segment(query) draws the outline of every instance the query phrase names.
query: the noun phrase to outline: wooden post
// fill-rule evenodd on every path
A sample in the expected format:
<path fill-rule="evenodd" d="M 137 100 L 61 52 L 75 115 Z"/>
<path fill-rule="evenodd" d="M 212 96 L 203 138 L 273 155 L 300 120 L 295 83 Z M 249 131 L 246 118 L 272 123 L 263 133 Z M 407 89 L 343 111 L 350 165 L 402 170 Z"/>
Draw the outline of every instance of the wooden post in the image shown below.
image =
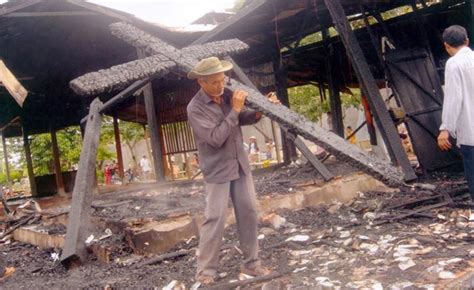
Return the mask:
<path fill-rule="evenodd" d="M 4 135 L 2 133 L 2 140 L 4 156 L 5 165 L 6 177 L 8 186 L 9 185 L 13 184 L 12 183 L 10 172 L 8 157 L 7 147 L 6 143 L 6 139 Z"/>
<path fill-rule="evenodd" d="M 324 0 L 327 7 L 342 41 L 346 49 L 347 54 L 352 63 L 358 79 L 360 83 L 365 89 L 367 93 L 367 98 L 375 116 L 380 125 L 381 132 L 388 149 L 393 152 L 389 155 L 396 157 L 392 162 L 397 163 L 402 169 L 405 175 L 405 181 L 415 180 L 417 177 L 402 146 L 400 138 L 396 129 L 392 121 L 370 69 L 365 57 L 353 31 L 348 21 L 342 6 L 340 0 Z"/>
<path fill-rule="evenodd" d="M 65 195 L 65 190 L 63 178 L 61 170 L 60 159 L 60 152 L 58 147 L 56 131 L 52 128 L 50 129 L 52 146 L 53 159 L 54 163 L 55 177 L 57 189 L 57 193 L 60 195 Z"/>
<path fill-rule="evenodd" d="M 344 130 L 342 108 L 339 85 L 339 79 L 336 73 L 338 70 L 338 66 L 337 66 L 332 45 L 326 45 L 326 49 L 327 53 L 326 58 L 326 70 L 328 79 L 330 106 L 332 117 L 332 128 L 334 133 L 344 138 Z M 328 33 L 328 29 L 323 29 L 323 39 L 327 42 Z"/>
<path fill-rule="evenodd" d="M 37 191 L 35 178 L 34 174 L 33 165 L 31 154 L 30 146 L 28 138 L 28 135 L 24 127 L 23 129 L 23 139 L 25 154 L 25 158 L 27 163 L 27 167 L 28 175 L 30 186 L 32 196 L 37 196 Z"/>
<path fill-rule="evenodd" d="M 124 176 L 124 169 L 123 158 L 121 142 L 119 126 L 117 117 L 115 115 L 113 118 L 114 133 L 116 150 L 117 155 L 118 171 L 120 178 L 123 184 Z"/>
<path fill-rule="evenodd" d="M 79 164 L 79 168 L 76 177 L 72 197 L 71 209 L 69 215 L 66 237 L 61 257 L 61 262 L 67 267 L 82 263 L 84 261 L 86 253 L 86 246 L 85 242 L 89 234 L 89 226 L 91 213 L 92 197 L 92 191 L 96 174 L 96 168 L 97 150 L 99 143 L 102 118 L 99 112 L 102 104 L 97 97 L 91 104 L 84 136 Z"/>
<path fill-rule="evenodd" d="M 289 100 L 287 84 L 287 77 L 286 72 L 279 60 L 274 63 L 274 68 L 276 88 L 276 92 L 279 99 L 284 106 L 289 107 Z M 294 144 L 291 140 L 287 138 L 286 133 L 282 128 L 281 131 L 281 141 L 283 152 L 283 163 L 288 164 L 295 160 L 297 156 L 296 149 Z"/>
<path fill-rule="evenodd" d="M 279 147 L 276 136 L 276 132 L 275 123 L 272 119 L 271 121 L 270 119 L 272 132 L 274 145 L 275 148 L 277 161 L 278 163 L 282 163 L 281 162 L 280 145 Z"/>
<path fill-rule="evenodd" d="M 150 139 L 148 135 L 148 131 L 146 127 L 146 125 L 143 125 L 144 134 L 144 138 L 147 151 L 147 156 L 148 160 L 153 160 L 151 151 L 150 146 L 149 139 Z M 153 177 L 154 175 L 156 180 L 156 172 L 154 166 L 152 167 L 153 175 Z M 150 177 L 145 177 L 148 178 Z"/>
<path fill-rule="evenodd" d="M 160 129 L 160 125 L 157 115 L 158 111 L 155 102 L 151 82 L 143 88 L 143 92 L 145 104 L 147 118 L 147 122 L 149 127 L 151 138 L 151 151 L 153 158 L 153 166 L 155 174 L 156 181 L 160 182 L 165 181 L 164 171 L 163 166 L 163 161 L 161 140 L 159 135 Z M 143 58 L 147 56 L 143 50 L 138 49 L 138 54 L 139 58 Z"/>

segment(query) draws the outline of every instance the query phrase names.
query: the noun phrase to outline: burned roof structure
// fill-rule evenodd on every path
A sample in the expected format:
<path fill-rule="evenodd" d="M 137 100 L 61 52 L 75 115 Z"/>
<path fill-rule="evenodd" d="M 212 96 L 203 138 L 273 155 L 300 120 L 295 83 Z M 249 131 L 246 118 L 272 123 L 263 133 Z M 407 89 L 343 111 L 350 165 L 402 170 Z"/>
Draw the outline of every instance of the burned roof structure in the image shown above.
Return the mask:
<path fill-rule="evenodd" d="M 49 132 L 51 127 L 59 129 L 71 125 L 78 125 L 80 120 L 87 113 L 86 108 L 91 100 L 77 97 L 69 86 L 69 81 L 85 73 L 136 59 L 136 50 L 111 34 L 108 25 L 113 22 L 124 21 L 131 23 L 176 45 L 187 43 L 197 36 L 190 33 L 172 32 L 162 27 L 145 22 L 127 13 L 104 7 L 81 0 L 11 0 L 0 6 L 0 57 L 23 83 L 30 95 L 22 109 L 9 98 L 4 90 L 0 90 L 0 126 L 5 137 L 22 135 L 18 127 L 5 127 L 15 117 L 21 117 L 23 128 L 30 134 Z"/>

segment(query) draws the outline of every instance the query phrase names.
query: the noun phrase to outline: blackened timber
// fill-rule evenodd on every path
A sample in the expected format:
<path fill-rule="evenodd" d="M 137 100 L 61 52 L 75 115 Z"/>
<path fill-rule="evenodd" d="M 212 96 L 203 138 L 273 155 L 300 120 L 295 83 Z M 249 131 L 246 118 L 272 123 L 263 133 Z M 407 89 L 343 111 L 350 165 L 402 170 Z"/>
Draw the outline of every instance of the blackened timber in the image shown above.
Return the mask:
<path fill-rule="evenodd" d="M 23 128 L 23 142 L 25 153 L 25 157 L 27 165 L 27 169 L 30 186 L 30 188 L 32 196 L 36 196 L 37 194 L 37 189 L 36 184 L 33 167 L 32 159 L 29 140 L 28 135 L 24 127 Z"/>
<path fill-rule="evenodd" d="M 299 137 L 291 133 L 286 130 L 282 130 L 285 134 L 294 144 L 315 168 L 323 177 L 327 181 L 333 178 L 333 174 L 329 172 L 329 171 L 322 162 L 313 155 L 309 149 Z M 246 85 L 252 88 L 257 91 L 259 90 L 256 87 L 246 75 L 243 71 L 231 57 L 225 58 L 230 61 L 234 65 L 233 71 L 242 82 Z M 277 148 L 277 160 L 280 161 L 279 153 Z M 273 121 L 272 122 L 272 130 L 274 135 L 274 130 Z"/>
<path fill-rule="evenodd" d="M 153 166 L 156 181 L 165 181 L 165 175 L 163 166 L 164 164 L 162 150 L 162 144 L 160 136 L 160 129 L 161 125 L 159 121 L 158 115 L 159 109 L 155 106 L 159 105 L 159 102 L 155 103 L 154 95 L 153 94 L 152 84 L 151 82 L 143 88 L 143 92 L 148 126 L 150 133 L 151 147 L 151 151 Z M 137 53 L 140 58 L 146 57 L 146 52 L 142 49 L 137 49 Z M 146 133 L 146 127 L 145 129 L 145 135 Z"/>
<path fill-rule="evenodd" d="M 405 175 L 405 180 L 409 181 L 417 178 L 415 173 L 402 146 L 399 136 L 389 114 L 368 64 L 354 33 L 351 28 L 341 4 L 340 0 L 325 0 L 325 4 L 329 11 L 342 40 L 349 58 L 351 60 L 358 79 L 360 83 L 365 89 L 367 93 L 367 98 L 375 116 L 380 124 L 382 136 L 389 150 L 393 151 L 394 160 L 402 169 Z"/>
<path fill-rule="evenodd" d="M 330 106 L 332 117 L 332 129 L 335 133 L 341 137 L 344 137 L 344 130 L 342 108 L 339 86 L 338 82 L 339 79 L 336 73 L 338 68 L 336 62 L 334 52 L 332 45 L 328 45 L 328 31 L 326 28 L 322 31 L 327 53 L 326 62 L 326 70 L 328 79 L 329 91 L 330 102 Z"/>
<path fill-rule="evenodd" d="M 117 117 L 115 115 L 113 118 L 114 133 L 116 150 L 117 158 L 118 172 L 121 179 L 123 182 L 124 175 L 124 171 L 123 158 L 121 142 L 119 126 Z"/>
<path fill-rule="evenodd" d="M 275 79 L 276 87 L 276 93 L 279 99 L 284 106 L 289 107 L 289 100 L 287 84 L 287 77 L 286 72 L 282 66 L 281 61 L 275 61 L 274 66 Z M 293 141 L 287 138 L 285 131 L 282 128 L 280 132 L 281 134 L 281 138 L 283 153 L 283 159 L 285 164 L 288 164 L 296 160 L 296 150 Z"/>
<path fill-rule="evenodd" d="M 295 112 L 284 106 L 270 103 L 267 98 L 252 88 L 234 80 L 231 80 L 230 90 L 242 89 L 250 93 L 247 98 L 249 107 L 261 111 L 270 118 L 278 122 L 285 127 L 289 128 L 292 133 L 299 135 L 310 141 L 311 141 L 322 147 L 342 161 L 346 161 L 358 168 L 391 185 L 400 185 L 404 177 L 400 171 L 386 162 L 370 155 L 366 152 L 356 146 L 350 144 L 342 138 L 328 131 L 323 129 Z M 186 73 L 193 68 L 190 63 L 197 63 L 198 59 L 188 59 L 192 56 L 181 56 L 176 59 L 174 57 L 177 51 L 159 50 L 153 46 L 146 46 L 146 43 L 153 42 L 157 42 L 154 37 L 139 30 L 126 27 L 126 29 L 120 33 L 120 37 L 131 44 L 142 48 L 146 48 L 148 53 L 160 53 L 176 61 L 179 73 Z M 128 42 L 132 39 L 137 40 L 133 42 Z M 185 61 L 181 62 L 184 57 Z"/>
<path fill-rule="evenodd" d="M 309 149 L 304 143 L 302 139 L 298 137 L 293 134 L 288 132 L 287 135 L 293 141 L 295 145 L 298 149 L 304 156 L 316 169 L 321 175 L 324 179 L 326 181 L 328 181 L 334 178 L 334 176 L 327 168 Z"/>
<path fill-rule="evenodd" d="M 51 137 L 52 149 L 54 165 L 55 177 L 57 189 L 57 193 L 60 195 L 64 195 L 65 194 L 65 190 L 63 178 L 61 170 L 60 157 L 60 152 L 58 146 L 56 130 L 55 129 L 51 129 Z"/>
<path fill-rule="evenodd" d="M 100 110 L 100 113 L 103 113 L 111 109 L 127 99 L 127 98 L 131 96 L 136 92 L 141 89 L 149 83 L 153 78 L 147 78 L 140 80 L 136 81 L 125 89 L 104 103 Z M 81 124 L 85 123 L 88 119 L 88 115 L 81 120 Z"/>
<path fill-rule="evenodd" d="M 190 45 L 202 44 L 210 41 L 215 39 L 224 31 L 233 25 L 238 22 L 243 18 L 247 16 L 254 11 L 259 8 L 263 6 L 268 0 L 254 0 L 250 4 L 243 8 L 235 15 L 228 20 L 202 36 L 196 40 Z"/>
<path fill-rule="evenodd" d="M 97 97 L 91 104 L 85 131 L 78 169 L 76 176 L 72 197 L 71 209 L 69 214 L 67 230 L 65 241 L 60 261 L 67 267 L 83 262 L 86 254 L 86 246 L 85 242 L 88 236 L 88 232 L 90 221 L 93 189 L 96 178 L 96 168 L 97 150 L 99 142 L 101 123 L 102 121 L 100 112 L 102 104 Z"/>
<path fill-rule="evenodd" d="M 262 111 L 265 115 L 279 123 L 293 133 L 303 137 L 308 140 L 323 148 L 342 162 L 346 162 L 388 184 L 397 186 L 403 183 L 403 175 L 399 170 L 388 163 L 380 159 L 370 155 L 358 147 L 349 143 L 344 139 L 333 133 L 324 129 L 300 115 L 292 111 L 287 107 L 269 102 L 266 97 L 262 95 L 257 91 L 235 80 L 231 80 L 230 90 L 234 91 L 238 89 L 247 91 L 249 94 L 247 98 L 247 105 L 256 110 Z"/>
<path fill-rule="evenodd" d="M 3 133 L 2 134 L 2 141 L 4 157 L 5 165 L 6 176 L 7 184 L 10 185 L 11 185 L 11 179 L 9 163 L 8 158 L 8 154 L 6 142 L 6 139 Z"/>

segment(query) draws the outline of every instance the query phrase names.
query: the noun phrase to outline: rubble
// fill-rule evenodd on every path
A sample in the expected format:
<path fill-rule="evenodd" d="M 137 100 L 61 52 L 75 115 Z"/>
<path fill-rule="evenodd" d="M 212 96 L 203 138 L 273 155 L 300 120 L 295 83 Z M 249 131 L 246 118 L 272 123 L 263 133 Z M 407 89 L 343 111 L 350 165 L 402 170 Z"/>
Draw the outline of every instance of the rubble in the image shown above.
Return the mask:
<path fill-rule="evenodd" d="M 374 226 L 377 221 L 387 220 L 404 213 L 444 202 L 444 196 L 437 196 L 437 192 L 405 187 L 396 192 L 365 191 L 349 202 L 331 202 L 301 209 L 281 208 L 263 216 L 264 221 L 259 230 L 259 240 L 263 264 L 270 267 L 275 275 L 272 280 L 239 279 L 239 264 L 242 254 L 237 245 L 237 233 L 235 225 L 230 225 L 226 230 L 217 282 L 213 287 L 217 289 L 236 287 L 258 289 L 274 286 L 283 289 L 297 289 L 302 286 L 311 289 L 432 289 L 455 281 L 464 274 L 474 270 L 474 253 L 472 249 L 474 226 L 466 221 L 463 228 L 458 227 L 459 220 L 464 218 L 466 210 L 445 205 L 420 211 L 423 215 L 410 215 Z M 60 249 L 42 249 L 13 241 L 9 244 L 2 244 L 0 248 L 9 265 L 16 268 L 17 272 L 6 279 L 5 288 L 16 288 L 27 283 L 32 283 L 63 288 L 73 287 L 122 288 L 180 287 L 204 289 L 201 285 L 195 285 L 194 276 L 198 240 L 195 234 L 183 240 L 162 254 L 137 255 L 124 234 L 119 232 L 117 226 L 109 221 L 95 232 L 91 247 L 95 248 L 90 260 L 80 268 L 67 272 L 56 260 Z M 106 212 L 121 219 L 126 210 L 140 218 L 134 222 L 145 221 L 142 211 L 155 211 L 150 202 L 140 203 L 138 197 L 128 192 L 126 200 L 132 200 L 116 208 L 98 207 L 93 213 L 103 218 Z M 441 181 L 445 190 L 459 192 L 451 196 L 456 203 L 467 203 L 461 189 L 464 185 Z M 188 192 L 180 188 L 165 190 L 168 200 L 186 206 L 187 202 L 178 192 Z M 286 221 L 276 229 L 271 223 L 272 218 Z M 95 204 L 114 204 L 107 194 L 102 201 Z M 200 192 L 188 197 L 197 200 L 205 197 Z M 142 194 L 148 198 L 155 195 L 153 190 Z M 158 217 L 163 218 L 170 215 L 162 210 Z M 141 206 L 142 212 L 135 213 L 135 206 Z M 373 212 L 375 219 L 363 218 Z M 160 195 L 156 195 L 158 201 L 167 201 Z M 50 227 L 57 234 L 61 228 Z M 176 213 L 178 220 L 187 217 Z M 337 211 L 329 214 L 329 209 L 335 207 Z M 120 193 L 114 193 L 118 199 L 123 198 Z M 145 241 L 149 246 L 154 242 L 149 239 Z M 296 186 L 297 190 L 308 188 Z"/>

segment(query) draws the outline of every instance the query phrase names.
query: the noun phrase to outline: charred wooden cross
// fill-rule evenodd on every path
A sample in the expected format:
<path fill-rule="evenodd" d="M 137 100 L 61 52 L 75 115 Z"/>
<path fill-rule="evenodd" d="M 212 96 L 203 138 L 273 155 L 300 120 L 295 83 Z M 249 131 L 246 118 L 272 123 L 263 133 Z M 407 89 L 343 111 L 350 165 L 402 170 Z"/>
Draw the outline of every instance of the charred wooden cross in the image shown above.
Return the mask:
<path fill-rule="evenodd" d="M 71 88 L 80 95 L 97 95 L 128 86 L 137 81 L 163 76 L 172 71 L 185 75 L 200 59 L 212 56 L 222 57 L 244 52 L 249 48 L 246 44 L 236 39 L 213 42 L 205 44 L 186 47 L 179 50 L 156 37 L 148 34 L 126 23 L 111 24 L 112 33 L 150 56 L 145 58 L 84 75 L 70 82 Z M 373 176 L 389 184 L 398 185 L 403 183 L 403 174 L 396 168 L 384 161 L 370 155 L 358 147 L 350 144 L 335 134 L 324 129 L 284 106 L 271 103 L 256 88 L 250 81 L 242 70 L 234 63 L 234 72 L 244 84 L 234 79 L 230 80 L 229 89 L 233 91 L 239 89 L 248 91 L 247 105 L 253 109 L 261 111 L 270 118 L 276 121 L 289 132 L 299 149 L 306 155 L 311 153 L 297 135 L 301 136 L 322 147 L 341 161 L 345 161 Z M 85 249 L 85 241 L 87 237 L 92 196 L 91 194 L 95 171 L 95 161 L 99 136 L 101 119 L 100 114 L 106 106 L 96 99 L 92 104 L 87 120 L 87 125 L 83 145 L 88 150 L 82 150 L 78 172 L 76 178 L 70 215 L 65 244 L 62 254 L 61 262 L 68 264 L 74 261 L 83 261 Z M 327 180 L 333 177 L 313 155 L 309 160 Z M 141 86 L 131 86 L 124 91 L 135 91 Z M 124 96 L 120 94 L 112 99 Z"/>

